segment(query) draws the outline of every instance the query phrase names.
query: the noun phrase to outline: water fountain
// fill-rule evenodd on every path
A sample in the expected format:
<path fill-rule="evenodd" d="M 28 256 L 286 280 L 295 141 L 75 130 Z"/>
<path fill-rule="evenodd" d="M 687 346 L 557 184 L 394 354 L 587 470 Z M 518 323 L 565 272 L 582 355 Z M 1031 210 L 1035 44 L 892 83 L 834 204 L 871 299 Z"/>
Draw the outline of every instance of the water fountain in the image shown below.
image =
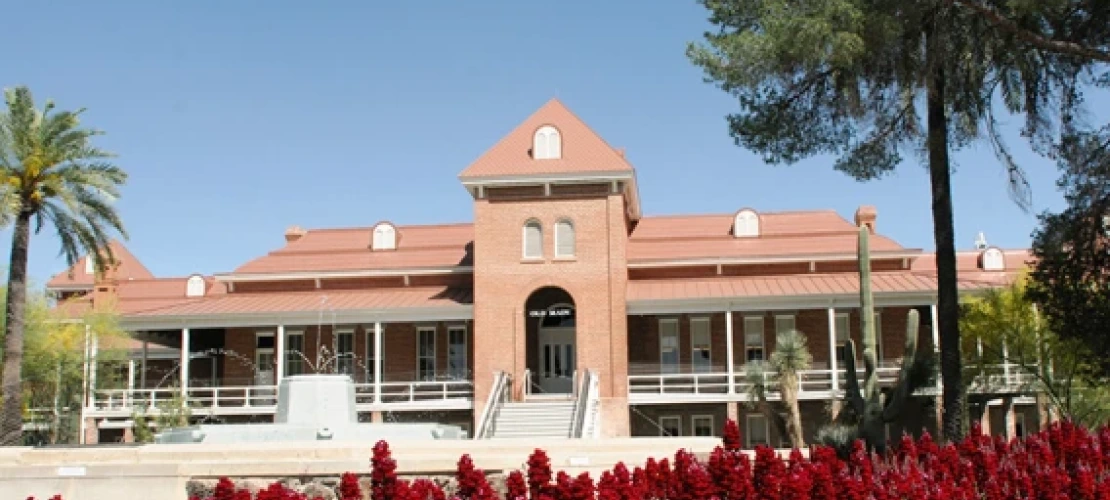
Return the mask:
<path fill-rule="evenodd" d="M 346 375 L 313 374 L 285 377 L 279 385 L 277 410 L 273 424 L 232 424 L 200 425 L 170 429 L 156 435 L 155 443 L 235 443 L 313 441 L 374 442 L 379 440 L 416 439 L 466 439 L 466 433 L 458 426 L 429 423 L 359 423 L 355 405 L 355 393 L 353 381 Z"/>

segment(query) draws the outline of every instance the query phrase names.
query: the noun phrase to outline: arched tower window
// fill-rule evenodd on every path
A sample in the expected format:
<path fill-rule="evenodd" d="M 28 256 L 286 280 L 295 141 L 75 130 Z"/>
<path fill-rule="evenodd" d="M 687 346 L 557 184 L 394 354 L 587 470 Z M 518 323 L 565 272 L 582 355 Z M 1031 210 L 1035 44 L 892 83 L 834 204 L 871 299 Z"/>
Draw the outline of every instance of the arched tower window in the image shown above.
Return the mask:
<path fill-rule="evenodd" d="M 734 216 L 733 234 L 735 238 L 748 237 L 758 237 L 760 234 L 760 220 L 758 215 L 754 210 L 748 209 L 742 209 Z"/>
<path fill-rule="evenodd" d="M 534 134 L 533 149 L 533 159 L 557 159 L 561 158 L 561 136 L 559 130 L 552 126 L 546 125 L 538 129 Z"/>
<path fill-rule="evenodd" d="M 1001 271 L 1005 270 L 1005 260 L 1003 252 L 999 249 L 994 247 L 990 247 L 983 251 L 980 258 L 982 269 L 986 271 Z"/>
<path fill-rule="evenodd" d="M 543 232 L 541 223 L 538 220 L 532 219 L 526 222 L 523 227 L 522 243 L 523 249 L 523 257 L 527 259 L 538 259 L 543 257 Z"/>
<path fill-rule="evenodd" d="M 397 236 L 395 227 L 391 224 L 387 222 L 383 222 L 376 225 L 373 230 L 372 241 L 372 250 L 395 250 L 397 243 Z"/>
<path fill-rule="evenodd" d="M 186 286 L 186 297 L 201 297 L 205 295 L 206 284 L 202 276 L 194 275 L 188 279 Z"/>
<path fill-rule="evenodd" d="M 573 257 L 576 251 L 575 230 L 573 223 L 568 219 L 560 219 L 555 226 L 555 257 Z"/>

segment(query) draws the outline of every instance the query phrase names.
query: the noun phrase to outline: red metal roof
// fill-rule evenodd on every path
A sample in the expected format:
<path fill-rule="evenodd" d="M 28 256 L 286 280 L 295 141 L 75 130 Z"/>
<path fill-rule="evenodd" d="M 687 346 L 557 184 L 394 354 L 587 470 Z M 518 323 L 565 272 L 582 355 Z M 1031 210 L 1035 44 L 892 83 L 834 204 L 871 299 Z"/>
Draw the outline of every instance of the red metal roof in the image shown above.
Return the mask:
<path fill-rule="evenodd" d="M 147 279 L 154 279 L 153 274 L 121 243 L 115 240 L 111 240 L 108 245 L 118 265 L 114 275 L 120 280 Z M 46 289 L 71 288 L 91 288 L 95 280 L 95 274 L 86 272 L 86 263 L 88 256 L 81 258 L 72 266 L 66 270 L 53 276 L 46 284 Z"/>
<path fill-rule="evenodd" d="M 618 151 L 608 144 L 586 124 L 557 99 L 552 99 L 530 116 L 459 174 L 463 180 L 487 177 L 579 173 L 622 172 L 632 173 L 633 168 Z M 562 148 L 561 159 L 534 159 L 531 154 L 534 134 L 541 127 L 546 125 L 554 126 L 560 132 Z"/>
<path fill-rule="evenodd" d="M 143 318 L 171 316 L 232 315 L 236 314 L 331 311 L 407 308 L 429 308 L 468 305 L 472 303 L 472 291 L 465 288 L 443 287 L 406 287 L 345 291 L 326 291 L 275 293 L 236 293 L 217 297 L 191 301 L 177 305 L 139 312 L 130 316 Z"/>

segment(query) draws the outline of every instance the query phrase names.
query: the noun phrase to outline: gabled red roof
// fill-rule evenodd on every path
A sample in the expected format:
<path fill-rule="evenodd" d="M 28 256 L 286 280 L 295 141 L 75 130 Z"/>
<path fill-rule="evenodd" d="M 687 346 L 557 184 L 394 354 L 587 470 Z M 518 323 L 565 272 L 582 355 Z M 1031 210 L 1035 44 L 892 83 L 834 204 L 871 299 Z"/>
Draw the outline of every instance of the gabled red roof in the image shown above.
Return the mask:
<path fill-rule="evenodd" d="M 633 168 L 618 151 L 608 144 L 586 124 L 557 99 L 552 99 L 529 117 L 459 174 L 461 179 L 476 179 L 485 177 L 522 176 L 541 174 L 605 173 L 631 173 Z M 534 134 L 541 127 L 546 125 L 554 126 L 560 132 L 562 148 L 561 159 L 534 159 L 531 154 Z"/>
<path fill-rule="evenodd" d="M 154 275 L 120 242 L 114 239 L 109 242 L 109 247 L 118 265 L 115 273 L 118 280 L 123 281 L 141 279 L 154 279 Z M 46 289 L 91 289 L 95 281 L 95 274 L 86 272 L 86 261 L 90 257 L 86 256 L 81 258 L 70 268 L 52 277 L 46 284 Z"/>

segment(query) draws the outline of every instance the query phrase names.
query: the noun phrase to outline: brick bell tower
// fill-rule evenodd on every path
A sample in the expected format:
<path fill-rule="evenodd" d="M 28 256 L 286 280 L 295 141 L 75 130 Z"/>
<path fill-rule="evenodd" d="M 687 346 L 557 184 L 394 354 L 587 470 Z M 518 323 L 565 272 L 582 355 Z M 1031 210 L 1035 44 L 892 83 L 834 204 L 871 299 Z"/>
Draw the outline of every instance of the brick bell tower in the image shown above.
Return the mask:
<path fill-rule="evenodd" d="M 635 173 L 621 151 L 612 148 L 559 101 L 554 98 L 526 119 L 458 176 L 474 200 L 474 302 L 475 416 L 482 414 L 496 371 L 512 374 L 512 400 L 570 393 L 587 370 L 594 372 L 600 383 L 602 436 L 628 436 L 629 414 L 627 401 L 626 248 L 630 229 L 640 215 Z"/>

